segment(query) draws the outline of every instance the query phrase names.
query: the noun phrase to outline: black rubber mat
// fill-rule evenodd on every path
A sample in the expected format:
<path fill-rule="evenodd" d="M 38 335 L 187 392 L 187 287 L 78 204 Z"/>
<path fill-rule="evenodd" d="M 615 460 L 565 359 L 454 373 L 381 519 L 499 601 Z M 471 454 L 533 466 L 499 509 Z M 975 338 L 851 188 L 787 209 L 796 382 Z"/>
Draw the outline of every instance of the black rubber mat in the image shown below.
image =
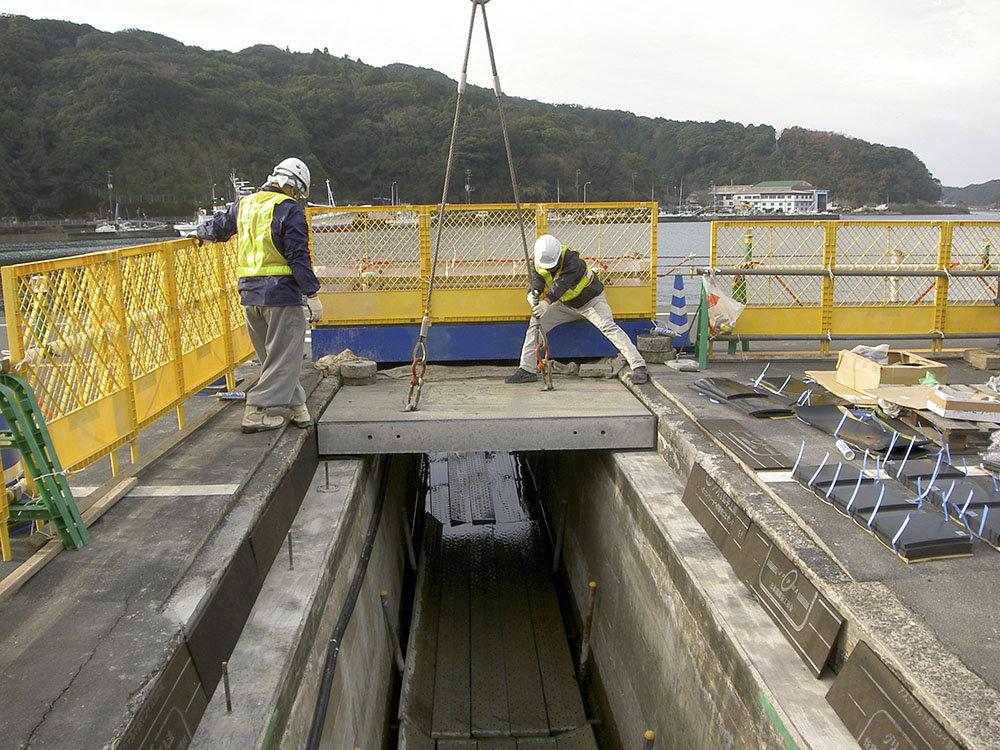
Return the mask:
<path fill-rule="evenodd" d="M 873 512 L 877 506 L 880 512 L 895 510 L 916 510 L 918 506 L 916 496 L 897 484 L 884 482 L 877 484 L 838 484 L 830 490 L 829 501 L 842 512 L 850 515 L 866 525 Z"/>
<path fill-rule="evenodd" d="M 886 452 L 892 446 L 895 451 L 900 439 L 893 440 L 893 434 L 885 430 L 879 425 L 871 421 L 863 421 L 854 417 L 850 413 L 844 420 L 844 412 L 835 404 L 793 407 L 795 414 L 802 421 L 828 434 L 838 437 L 857 450 L 881 453 Z M 905 450 L 905 444 L 901 447 Z"/>
<path fill-rule="evenodd" d="M 959 479 L 936 480 L 927 495 L 929 501 L 936 507 L 940 507 L 946 498 L 949 506 L 954 512 L 960 512 L 964 509 L 988 506 L 995 506 L 1000 507 L 1000 493 L 995 488 L 992 479 L 988 477 L 967 477 Z"/>
<path fill-rule="evenodd" d="M 896 478 L 904 484 L 915 489 L 919 478 L 922 483 L 922 487 L 925 488 L 929 479 L 936 474 L 938 480 L 965 478 L 965 473 L 961 468 L 951 465 L 945 460 L 939 461 L 935 458 L 911 458 L 903 462 L 899 460 L 886 462 L 885 470 L 889 475 Z"/>
<path fill-rule="evenodd" d="M 759 384 L 774 394 L 790 399 L 794 402 L 798 402 L 806 392 L 810 395 L 804 403 L 810 405 L 820 405 L 842 403 L 842 401 L 817 383 L 808 383 L 800 379 L 792 377 L 766 376 L 761 379 Z"/>
<path fill-rule="evenodd" d="M 718 401 L 724 402 L 751 416 L 758 418 L 791 417 L 793 413 L 789 405 L 792 400 L 774 395 L 762 388 L 757 388 L 726 378 L 702 378 L 691 383 L 690 387 L 700 393 Z"/>
<path fill-rule="evenodd" d="M 947 519 L 942 515 L 921 510 L 915 511 L 896 510 L 879 512 L 872 523 L 871 529 L 880 542 L 892 549 L 904 560 L 913 561 L 971 555 L 972 545 L 968 532 Z"/>
<path fill-rule="evenodd" d="M 861 484 L 874 484 L 877 479 L 873 467 L 865 470 L 863 476 L 861 467 L 854 464 L 843 462 L 830 462 L 823 465 L 813 465 L 799 464 L 792 473 L 793 478 L 802 484 L 815 490 L 825 492 L 836 480 L 837 486 L 849 484 L 853 487 L 861 475 Z"/>

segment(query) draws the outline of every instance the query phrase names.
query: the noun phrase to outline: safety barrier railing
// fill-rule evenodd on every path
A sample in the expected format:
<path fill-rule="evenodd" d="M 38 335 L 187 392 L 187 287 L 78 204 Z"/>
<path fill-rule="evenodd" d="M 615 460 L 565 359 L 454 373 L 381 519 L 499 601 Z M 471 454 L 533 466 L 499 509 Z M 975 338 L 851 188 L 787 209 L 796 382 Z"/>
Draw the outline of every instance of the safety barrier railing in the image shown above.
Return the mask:
<path fill-rule="evenodd" d="M 716 279 L 717 288 L 747 305 L 731 334 L 714 340 L 817 340 L 822 352 L 829 352 L 829 342 L 838 338 L 928 339 L 934 350 L 941 350 L 945 338 L 996 336 L 1000 330 L 1000 266 L 994 249 L 1000 239 L 1000 222 L 952 221 L 888 221 L 748 222 L 712 222 L 710 266 L 700 272 Z"/>
<path fill-rule="evenodd" d="M 527 281 L 520 226 L 523 221 L 529 251 L 536 237 L 548 231 L 579 252 L 600 274 L 615 313 L 621 317 L 651 317 L 655 311 L 657 210 L 655 203 L 562 203 L 554 204 L 522 204 L 520 218 L 514 204 L 447 205 L 444 215 L 431 307 L 431 323 L 523 320 L 525 314 L 523 296 Z M 439 205 L 310 208 L 312 262 L 321 283 L 325 325 L 395 324 L 421 321 L 437 238 Z"/>
<path fill-rule="evenodd" d="M 234 368 L 253 354 L 237 293 L 235 242 L 198 244 L 188 239 L 4 267 L 2 277 L 11 364 L 34 388 L 63 467 L 72 471 L 110 454 L 113 474 L 118 472 L 117 449 L 127 444 L 136 460 L 138 431 L 175 408 L 182 428 L 186 399 L 223 376 L 231 389 Z M 326 313 L 321 325 L 419 322 L 431 271 L 438 206 L 309 208 L 311 249 Z M 516 206 L 491 204 L 446 207 L 432 301 L 433 322 L 523 319 L 526 272 Z M 656 204 L 650 203 L 527 204 L 522 206 L 528 248 L 537 236 L 550 230 L 599 269 L 617 315 L 651 317 L 655 308 Z"/>
<path fill-rule="evenodd" d="M 253 354 L 236 293 L 235 242 L 199 245 L 186 239 L 2 268 L 2 282 L 11 366 L 32 384 L 63 467 L 72 471 L 110 454 L 113 473 L 119 472 L 115 450 L 129 443 L 133 462 L 137 457 L 137 432 L 174 408 L 183 428 L 185 400 L 211 383 L 224 377 L 232 388 L 234 368 Z"/>

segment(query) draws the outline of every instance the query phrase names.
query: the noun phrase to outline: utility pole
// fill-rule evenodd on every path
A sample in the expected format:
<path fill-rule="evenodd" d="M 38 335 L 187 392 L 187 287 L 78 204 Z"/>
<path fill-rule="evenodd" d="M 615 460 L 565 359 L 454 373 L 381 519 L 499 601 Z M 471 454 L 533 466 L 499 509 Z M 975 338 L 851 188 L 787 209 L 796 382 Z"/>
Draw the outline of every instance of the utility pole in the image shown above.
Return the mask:
<path fill-rule="evenodd" d="M 561 202 L 560 197 L 560 181 L 558 175 L 557 177 L 557 203 Z"/>
<path fill-rule="evenodd" d="M 112 194 L 113 186 L 112 171 L 108 169 L 107 174 L 108 205 L 108 215 L 109 221 L 112 217 L 113 205 Z"/>
<path fill-rule="evenodd" d="M 576 169 L 575 185 L 576 191 L 576 202 L 580 202 L 579 184 L 579 180 L 581 169 Z"/>

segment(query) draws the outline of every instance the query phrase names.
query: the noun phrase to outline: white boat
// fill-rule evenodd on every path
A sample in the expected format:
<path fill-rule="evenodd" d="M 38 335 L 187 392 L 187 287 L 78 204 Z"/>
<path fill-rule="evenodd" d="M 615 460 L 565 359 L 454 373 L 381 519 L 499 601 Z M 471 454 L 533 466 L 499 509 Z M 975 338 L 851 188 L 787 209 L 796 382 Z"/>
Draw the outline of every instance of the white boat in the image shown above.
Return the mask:
<path fill-rule="evenodd" d="M 313 214 L 311 218 L 311 227 L 314 232 L 324 232 L 343 231 L 349 229 L 353 224 L 356 214 L 348 211 L 340 210 Z M 312 207 L 337 208 L 333 197 L 329 178 L 326 182 L 328 204 L 308 204 Z"/>

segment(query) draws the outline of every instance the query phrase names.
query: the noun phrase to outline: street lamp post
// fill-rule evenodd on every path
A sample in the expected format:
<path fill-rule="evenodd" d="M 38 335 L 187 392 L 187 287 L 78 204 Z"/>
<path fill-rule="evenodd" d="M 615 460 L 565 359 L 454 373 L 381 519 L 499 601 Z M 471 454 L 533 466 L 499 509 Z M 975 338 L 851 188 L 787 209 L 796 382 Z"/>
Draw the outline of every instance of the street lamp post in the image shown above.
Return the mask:
<path fill-rule="evenodd" d="M 587 202 L 587 187 L 592 182 L 587 180 L 584 184 L 583 189 L 583 202 Z"/>
<path fill-rule="evenodd" d="M 398 191 L 397 193 L 398 186 L 398 182 L 394 180 L 391 184 L 390 196 L 391 204 L 396 206 L 398 202 Z"/>

